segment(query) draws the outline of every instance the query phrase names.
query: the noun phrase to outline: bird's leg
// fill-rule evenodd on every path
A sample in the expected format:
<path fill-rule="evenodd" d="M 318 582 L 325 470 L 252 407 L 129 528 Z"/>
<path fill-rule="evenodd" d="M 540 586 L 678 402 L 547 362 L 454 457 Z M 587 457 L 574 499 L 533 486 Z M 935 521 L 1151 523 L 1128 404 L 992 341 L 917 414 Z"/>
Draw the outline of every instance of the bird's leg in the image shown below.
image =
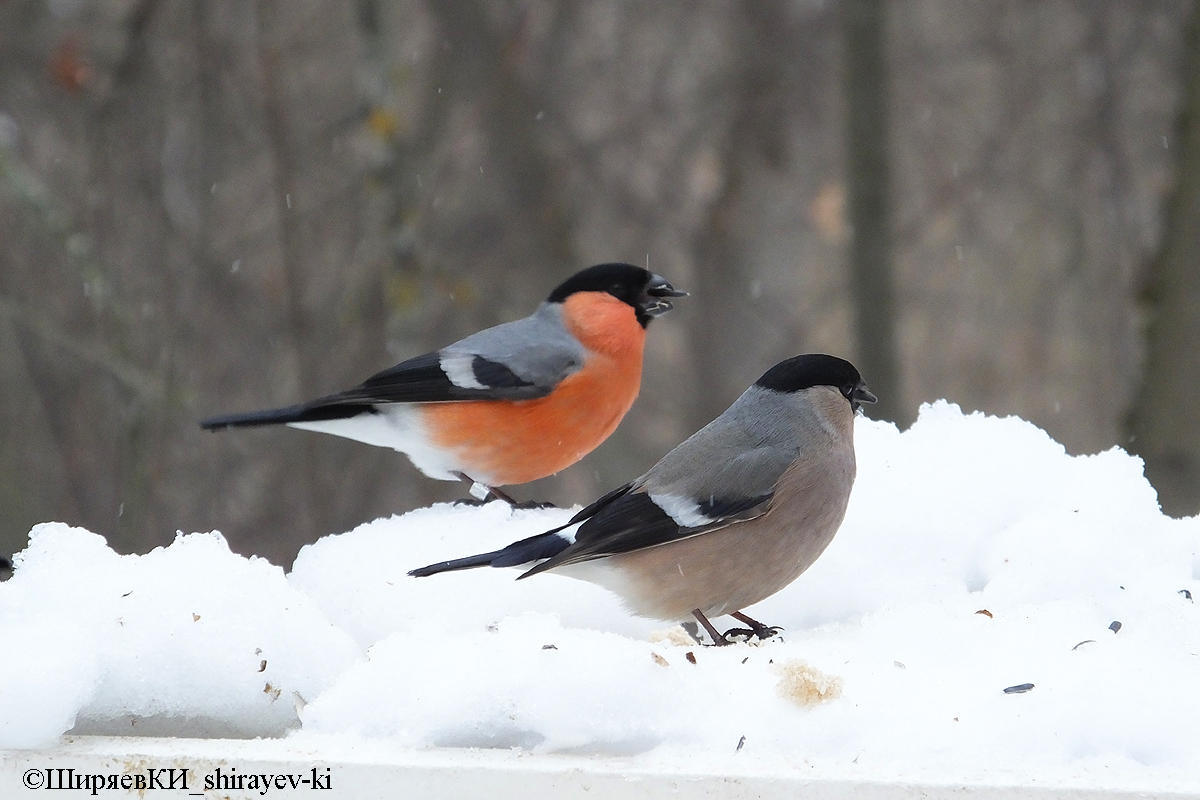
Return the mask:
<path fill-rule="evenodd" d="M 461 472 L 453 473 L 467 486 L 474 499 L 465 499 L 455 502 L 461 505 L 482 505 L 496 499 L 504 501 L 513 509 L 532 509 L 553 508 L 557 507 L 552 503 L 545 503 L 534 501 L 518 502 L 506 493 L 499 489 L 479 482 Z"/>
<path fill-rule="evenodd" d="M 473 496 L 470 498 L 465 498 L 455 501 L 454 505 L 463 505 L 480 506 L 490 502 L 498 496 L 493 494 L 495 490 L 483 484 L 478 482 L 461 472 L 455 472 L 454 475 L 467 486 L 469 493 Z M 513 502 L 509 499 L 510 504 Z"/>
<path fill-rule="evenodd" d="M 555 504 L 549 502 L 529 501 L 516 501 L 510 496 L 504 492 L 494 487 L 488 486 L 485 487 L 492 497 L 507 502 L 512 509 L 535 509 L 558 508 Z"/>
<path fill-rule="evenodd" d="M 503 501 L 513 508 L 520 507 L 521 504 L 516 501 L 506 493 L 497 488 L 482 484 L 481 484 L 493 498 Z"/>
<path fill-rule="evenodd" d="M 779 627 L 769 627 L 749 617 L 741 612 L 732 612 L 731 616 L 749 626 L 748 629 L 738 628 L 731 629 L 725 632 L 726 637 L 733 635 L 756 636 L 761 640 L 766 640 L 779 634 L 783 629 Z"/>
<path fill-rule="evenodd" d="M 713 646 L 722 646 L 729 645 L 733 643 L 718 631 L 701 611 L 699 608 L 692 611 L 693 615 L 705 629 L 713 640 Z"/>

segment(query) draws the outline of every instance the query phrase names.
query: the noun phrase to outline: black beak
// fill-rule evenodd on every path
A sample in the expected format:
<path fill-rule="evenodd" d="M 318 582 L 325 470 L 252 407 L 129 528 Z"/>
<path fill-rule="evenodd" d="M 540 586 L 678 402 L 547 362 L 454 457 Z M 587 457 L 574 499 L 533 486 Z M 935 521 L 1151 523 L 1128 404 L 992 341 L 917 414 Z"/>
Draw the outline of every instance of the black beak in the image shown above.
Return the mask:
<path fill-rule="evenodd" d="M 865 382 L 860 381 L 851 393 L 849 397 L 853 411 L 857 412 L 863 403 L 867 403 L 871 404 L 876 403 L 879 399 L 866 386 Z"/>
<path fill-rule="evenodd" d="M 852 400 L 859 402 L 872 404 L 878 402 L 878 398 L 866 387 L 865 383 L 860 383 L 855 389 L 852 394 Z"/>
<path fill-rule="evenodd" d="M 652 274 L 651 279 L 646 288 L 647 301 L 641 305 L 646 314 L 652 317 L 656 317 L 666 313 L 673 308 L 673 304 L 665 298 L 689 296 L 687 292 L 676 290 L 670 283 L 660 276 Z"/>

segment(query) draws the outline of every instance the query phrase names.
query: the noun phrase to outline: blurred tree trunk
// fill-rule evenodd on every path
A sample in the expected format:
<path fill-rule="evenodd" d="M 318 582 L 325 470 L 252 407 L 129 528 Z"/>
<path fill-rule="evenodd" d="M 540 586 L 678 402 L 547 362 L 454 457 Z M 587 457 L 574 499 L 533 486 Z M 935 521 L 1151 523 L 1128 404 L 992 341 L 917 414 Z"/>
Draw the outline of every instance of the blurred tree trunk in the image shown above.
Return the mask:
<path fill-rule="evenodd" d="M 751 318 L 755 309 L 753 294 L 754 270 L 744 244 L 746 173 L 749 166 L 759 160 L 780 171 L 786 158 L 786 127 L 791 103 L 796 102 L 788 84 L 786 66 L 799 48 L 794 21 L 789 19 L 785 3 L 748 0 L 737 7 L 736 32 L 743 58 L 726 84 L 727 97 L 709 114 L 709 124 L 724 132 L 717 161 L 720 191 L 711 203 L 705 223 L 694 242 L 695 264 L 694 283 L 687 287 L 694 295 L 686 301 L 688 311 L 705 323 L 691 326 L 690 334 L 697 386 L 689 413 L 688 430 L 697 430 L 720 414 L 771 363 L 759 363 L 747 358 L 761 332 Z"/>
<path fill-rule="evenodd" d="M 874 417 L 907 424 L 913 417 L 901 404 L 894 304 L 892 231 L 891 226 L 888 104 L 889 100 L 886 46 L 886 0 L 847 0 L 843 7 L 845 61 L 847 214 L 851 232 L 849 254 L 858 368 L 878 396 L 880 402 L 867 410 Z"/>
<path fill-rule="evenodd" d="M 648 336 L 642 395 L 614 436 L 579 465 L 517 492 L 523 497 L 582 502 L 638 474 L 720 410 L 773 362 L 806 350 L 850 355 L 893 412 L 940 396 L 989 413 L 1023 415 L 1078 453 L 1100 450 L 1118 441 L 1142 367 L 1133 296 L 1158 242 L 1178 146 L 1161 141 L 1179 109 L 1181 33 L 1195 1 L 1025 3 L 710 1 L 682 4 L 611 0 L 555 3 L 220 0 L 164 3 L 147 0 L 0 1 L 0 554 L 22 547 L 31 524 L 54 518 L 104 533 L 119 550 L 148 550 L 181 530 L 223 529 L 234 548 L 287 563 L 301 544 L 370 518 L 461 495 L 460 486 L 425 479 L 399 454 L 332 437 L 274 429 L 208 436 L 195 423 L 211 413 L 286 404 L 353 384 L 386 365 L 527 312 L 568 272 L 605 259 L 646 263 L 694 294 Z M 1191 321 L 1165 322 L 1180 290 L 1164 280 L 1161 337 Z M 1175 211 L 1175 236 L 1195 209 L 1182 201 Z M 856 270 L 846 269 L 851 223 Z"/>
<path fill-rule="evenodd" d="M 1175 141 L 1178 163 L 1176 185 L 1167 209 L 1164 235 L 1159 253 L 1152 265 L 1146 294 L 1151 316 L 1142 386 L 1131 416 L 1131 448 L 1145 459 L 1147 477 L 1156 488 L 1163 511 L 1176 517 L 1200 513 L 1200 403 L 1195 395 L 1200 384 L 1200 227 L 1196 227 L 1200 214 L 1200 4 L 1195 5 L 1187 26 L 1183 57 L 1182 94 Z"/>

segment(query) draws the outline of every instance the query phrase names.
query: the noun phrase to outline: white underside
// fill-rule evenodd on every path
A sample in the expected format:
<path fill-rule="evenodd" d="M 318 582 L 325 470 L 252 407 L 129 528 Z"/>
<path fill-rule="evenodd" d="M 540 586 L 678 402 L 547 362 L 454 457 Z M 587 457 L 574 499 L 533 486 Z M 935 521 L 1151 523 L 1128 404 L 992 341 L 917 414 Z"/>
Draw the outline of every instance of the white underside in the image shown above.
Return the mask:
<path fill-rule="evenodd" d="M 290 427 L 331 434 L 376 446 L 390 448 L 406 454 L 415 466 L 431 479 L 453 481 L 460 480 L 454 472 L 462 472 L 483 483 L 490 483 L 490 476 L 473 474 L 468 467 L 457 460 L 454 453 L 444 451 L 430 444 L 421 419 L 420 406 L 408 404 L 395 404 L 381 407 L 379 413 L 363 413 L 351 418 L 324 421 L 287 423 Z"/>
<path fill-rule="evenodd" d="M 611 592 L 620 598 L 627 610 L 636 615 L 652 618 L 665 619 L 656 613 L 652 605 L 644 602 L 638 586 L 629 579 L 628 573 L 615 567 L 611 559 L 606 557 L 577 562 L 553 568 L 550 573 L 594 584 Z M 584 523 L 580 522 L 566 528 L 555 534 L 574 544 L 579 527 Z M 527 563 L 518 567 L 523 570 L 528 568 L 532 565 Z"/>
<path fill-rule="evenodd" d="M 655 618 L 654 613 L 647 613 L 647 609 L 641 607 L 635 598 L 640 594 L 624 572 L 614 568 L 610 560 L 605 557 L 591 560 L 579 562 L 554 568 L 553 573 L 599 586 L 611 592 L 621 599 L 624 606 L 633 614 Z"/>

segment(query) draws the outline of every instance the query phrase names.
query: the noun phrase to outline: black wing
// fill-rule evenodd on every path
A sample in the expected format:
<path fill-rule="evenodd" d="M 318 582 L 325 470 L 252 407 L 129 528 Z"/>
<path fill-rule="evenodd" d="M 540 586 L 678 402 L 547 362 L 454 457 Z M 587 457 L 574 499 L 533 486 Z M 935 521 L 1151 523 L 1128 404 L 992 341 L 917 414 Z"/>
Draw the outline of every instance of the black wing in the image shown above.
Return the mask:
<path fill-rule="evenodd" d="M 554 387 L 537 386 L 522 379 L 502 364 L 477 356 L 463 356 L 465 366 L 469 367 L 474 386 L 463 386 L 455 383 L 443 368 L 441 354 L 436 352 L 415 357 L 374 375 L 355 388 L 289 407 L 215 417 L 201 421 L 201 427 L 209 430 L 302 422 L 310 422 L 349 418 L 365 413 L 377 413 L 376 405 L 391 403 L 438 402 L 470 400 L 529 399 L 544 396 Z"/>
<path fill-rule="evenodd" d="M 522 578 L 567 564 L 648 548 L 697 535 L 759 516 L 769 508 L 773 493 L 751 498 L 707 498 L 688 511 L 685 522 L 675 516 L 686 516 L 676 508 L 674 514 L 644 491 L 632 491 L 632 483 L 610 493 L 581 511 L 559 530 L 583 520 L 576 533 L 574 543 L 553 557 L 524 573 Z"/>
<path fill-rule="evenodd" d="M 482 399 L 527 399 L 547 395 L 552 387 L 540 387 L 519 377 L 504 365 L 477 355 L 459 357 L 465 360 L 469 357 L 469 367 L 474 386 L 463 386 L 455 382 L 442 366 L 442 354 L 434 352 L 410 359 L 370 377 L 358 387 L 315 402 L 361 402 L 380 403 L 403 402 L 437 402 Z"/>

